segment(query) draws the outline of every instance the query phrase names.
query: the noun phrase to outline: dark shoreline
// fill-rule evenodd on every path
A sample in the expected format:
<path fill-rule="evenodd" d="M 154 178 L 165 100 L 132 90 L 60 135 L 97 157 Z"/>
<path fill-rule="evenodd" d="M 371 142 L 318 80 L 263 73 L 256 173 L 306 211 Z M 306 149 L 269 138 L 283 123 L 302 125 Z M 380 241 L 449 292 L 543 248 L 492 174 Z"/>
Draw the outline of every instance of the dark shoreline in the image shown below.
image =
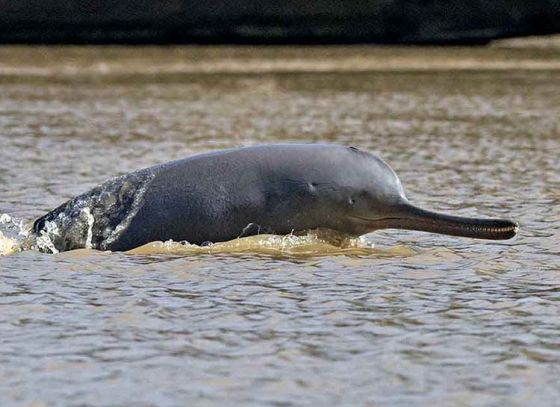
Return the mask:
<path fill-rule="evenodd" d="M 164 4 L 147 0 L 123 0 L 117 4 L 104 0 L 22 0 L 0 3 L 0 44 L 200 44 L 368 44 L 484 45 L 495 39 L 512 37 L 551 34 L 560 32 L 560 0 L 546 0 L 535 2 L 521 2 L 513 0 L 500 0 L 484 3 L 477 1 L 453 0 L 412 1 L 408 0 L 367 0 L 360 2 L 321 0 L 310 3 L 292 0 L 280 3 L 270 0 L 215 1 L 211 4 L 186 0 L 169 1 Z"/>

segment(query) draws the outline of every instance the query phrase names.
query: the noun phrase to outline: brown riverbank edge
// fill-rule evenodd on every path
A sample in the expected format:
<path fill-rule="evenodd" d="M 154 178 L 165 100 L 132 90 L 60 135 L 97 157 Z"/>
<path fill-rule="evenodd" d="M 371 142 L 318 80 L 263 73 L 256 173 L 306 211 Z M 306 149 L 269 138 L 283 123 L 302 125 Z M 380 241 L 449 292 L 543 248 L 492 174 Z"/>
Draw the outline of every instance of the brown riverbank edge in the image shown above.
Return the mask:
<path fill-rule="evenodd" d="M 524 48 L 545 49 L 560 50 L 560 33 L 555 35 L 522 37 L 505 39 L 495 40 L 490 43 L 490 47 L 497 48 L 508 48 L 517 49 Z"/>
<path fill-rule="evenodd" d="M 59 80 L 123 80 L 139 76 L 153 77 L 161 80 L 178 76 L 228 74 L 332 73 L 345 72 L 428 72 L 433 71 L 560 70 L 560 49 L 554 48 L 510 47 L 496 44 L 491 47 L 382 47 L 378 46 L 278 47 L 232 47 L 228 46 L 212 47 L 189 46 L 163 47 L 150 46 L 146 47 L 98 46 L 94 47 L 72 46 L 40 47 L 22 46 L 0 47 L 0 80 L 54 79 Z"/>

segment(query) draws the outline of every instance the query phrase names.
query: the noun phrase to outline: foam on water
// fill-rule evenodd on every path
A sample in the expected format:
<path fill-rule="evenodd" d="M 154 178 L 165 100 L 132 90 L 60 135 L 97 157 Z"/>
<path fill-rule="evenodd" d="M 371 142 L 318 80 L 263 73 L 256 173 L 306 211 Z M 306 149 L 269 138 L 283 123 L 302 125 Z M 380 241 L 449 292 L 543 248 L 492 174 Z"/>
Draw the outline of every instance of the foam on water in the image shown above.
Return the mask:
<path fill-rule="evenodd" d="M 95 219 L 91 212 L 90 208 L 88 207 L 87 207 L 82 209 L 82 211 L 84 214 L 86 218 L 88 227 L 87 232 L 87 234 L 85 246 L 86 249 L 90 249 L 92 248 L 93 226 Z"/>
<path fill-rule="evenodd" d="M 0 231 L 0 256 L 12 254 L 18 251 L 18 248 L 17 241 L 13 239 L 11 239 L 7 237 Z"/>
<path fill-rule="evenodd" d="M 32 248 L 45 252 L 49 252 L 55 254 L 59 253 L 59 251 L 56 247 L 54 243 L 55 237 L 59 236 L 60 232 L 58 227 L 56 223 L 51 221 L 47 221 L 44 228 L 40 232 L 39 236 L 36 237 L 36 245 Z"/>
<path fill-rule="evenodd" d="M 225 242 L 216 243 L 205 246 L 192 245 L 187 242 L 176 242 L 172 241 L 160 242 L 152 242 L 126 252 L 130 254 L 139 254 L 143 255 L 166 254 L 184 256 L 207 254 L 224 254 L 229 255 L 250 254 L 287 257 L 314 257 L 344 255 L 356 256 L 397 257 L 406 257 L 416 254 L 413 250 L 400 246 L 396 246 L 389 249 L 377 249 L 363 237 L 357 238 L 331 231 L 321 230 L 315 230 L 299 235 L 278 235 L 264 234 L 240 238 Z"/>
<path fill-rule="evenodd" d="M 0 256 L 12 254 L 25 249 L 28 245 L 29 235 L 30 237 L 29 228 L 23 220 L 15 218 L 8 214 L 2 213 L 0 216 Z"/>

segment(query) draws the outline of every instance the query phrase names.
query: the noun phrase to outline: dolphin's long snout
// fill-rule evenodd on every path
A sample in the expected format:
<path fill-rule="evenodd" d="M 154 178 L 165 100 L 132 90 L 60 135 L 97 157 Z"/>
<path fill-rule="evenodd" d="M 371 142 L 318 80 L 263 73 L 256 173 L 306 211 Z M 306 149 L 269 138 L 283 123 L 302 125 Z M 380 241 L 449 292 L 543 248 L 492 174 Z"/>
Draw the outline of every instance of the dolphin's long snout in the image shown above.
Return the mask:
<path fill-rule="evenodd" d="M 395 228 L 421 231 L 465 237 L 496 240 L 504 240 L 512 238 L 516 235 L 519 227 L 517 223 L 511 220 L 497 219 L 470 218 L 443 214 L 422 209 L 408 203 L 401 205 L 399 217 L 385 219 L 385 228 Z"/>

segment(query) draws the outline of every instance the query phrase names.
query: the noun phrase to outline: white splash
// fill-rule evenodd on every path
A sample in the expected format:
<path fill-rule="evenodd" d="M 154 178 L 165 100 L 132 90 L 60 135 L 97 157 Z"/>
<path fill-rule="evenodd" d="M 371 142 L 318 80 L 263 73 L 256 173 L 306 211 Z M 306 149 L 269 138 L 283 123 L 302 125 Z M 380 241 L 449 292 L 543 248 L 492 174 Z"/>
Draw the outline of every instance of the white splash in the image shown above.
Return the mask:
<path fill-rule="evenodd" d="M 365 235 L 363 235 L 357 238 L 357 246 L 371 249 L 375 249 L 375 244 L 367 239 Z"/>
<path fill-rule="evenodd" d="M 82 213 L 84 213 L 86 217 L 86 219 L 88 226 L 87 235 L 85 244 L 85 248 L 88 249 L 92 249 L 93 228 L 94 222 L 95 220 L 93 215 L 91 212 L 89 207 L 86 207 L 82 209 Z"/>
<path fill-rule="evenodd" d="M 44 229 L 40 230 L 40 234 L 36 240 L 36 244 L 39 249 L 43 251 L 46 249 L 50 251 L 51 253 L 55 254 L 59 253 L 50 237 L 58 236 L 60 233 L 58 227 L 55 222 L 46 221 Z"/>
<path fill-rule="evenodd" d="M 2 213 L 0 216 L 0 256 L 5 255 L 12 254 L 25 249 L 30 232 L 29 228 L 25 225 L 24 221 L 16 218 L 6 213 Z"/>
<path fill-rule="evenodd" d="M 20 220 L 17 224 L 13 219 L 13 223 L 18 229 L 18 235 L 24 238 L 28 238 L 30 235 L 31 229 L 27 227 L 26 228 L 23 220 Z"/>
<path fill-rule="evenodd" d="M 4 235 L 0 230 L 0 256 L 2 256 L 12 254 L 18 251 L 18 248 L 17 241 L 8 237 L 4 236 Z"/>

